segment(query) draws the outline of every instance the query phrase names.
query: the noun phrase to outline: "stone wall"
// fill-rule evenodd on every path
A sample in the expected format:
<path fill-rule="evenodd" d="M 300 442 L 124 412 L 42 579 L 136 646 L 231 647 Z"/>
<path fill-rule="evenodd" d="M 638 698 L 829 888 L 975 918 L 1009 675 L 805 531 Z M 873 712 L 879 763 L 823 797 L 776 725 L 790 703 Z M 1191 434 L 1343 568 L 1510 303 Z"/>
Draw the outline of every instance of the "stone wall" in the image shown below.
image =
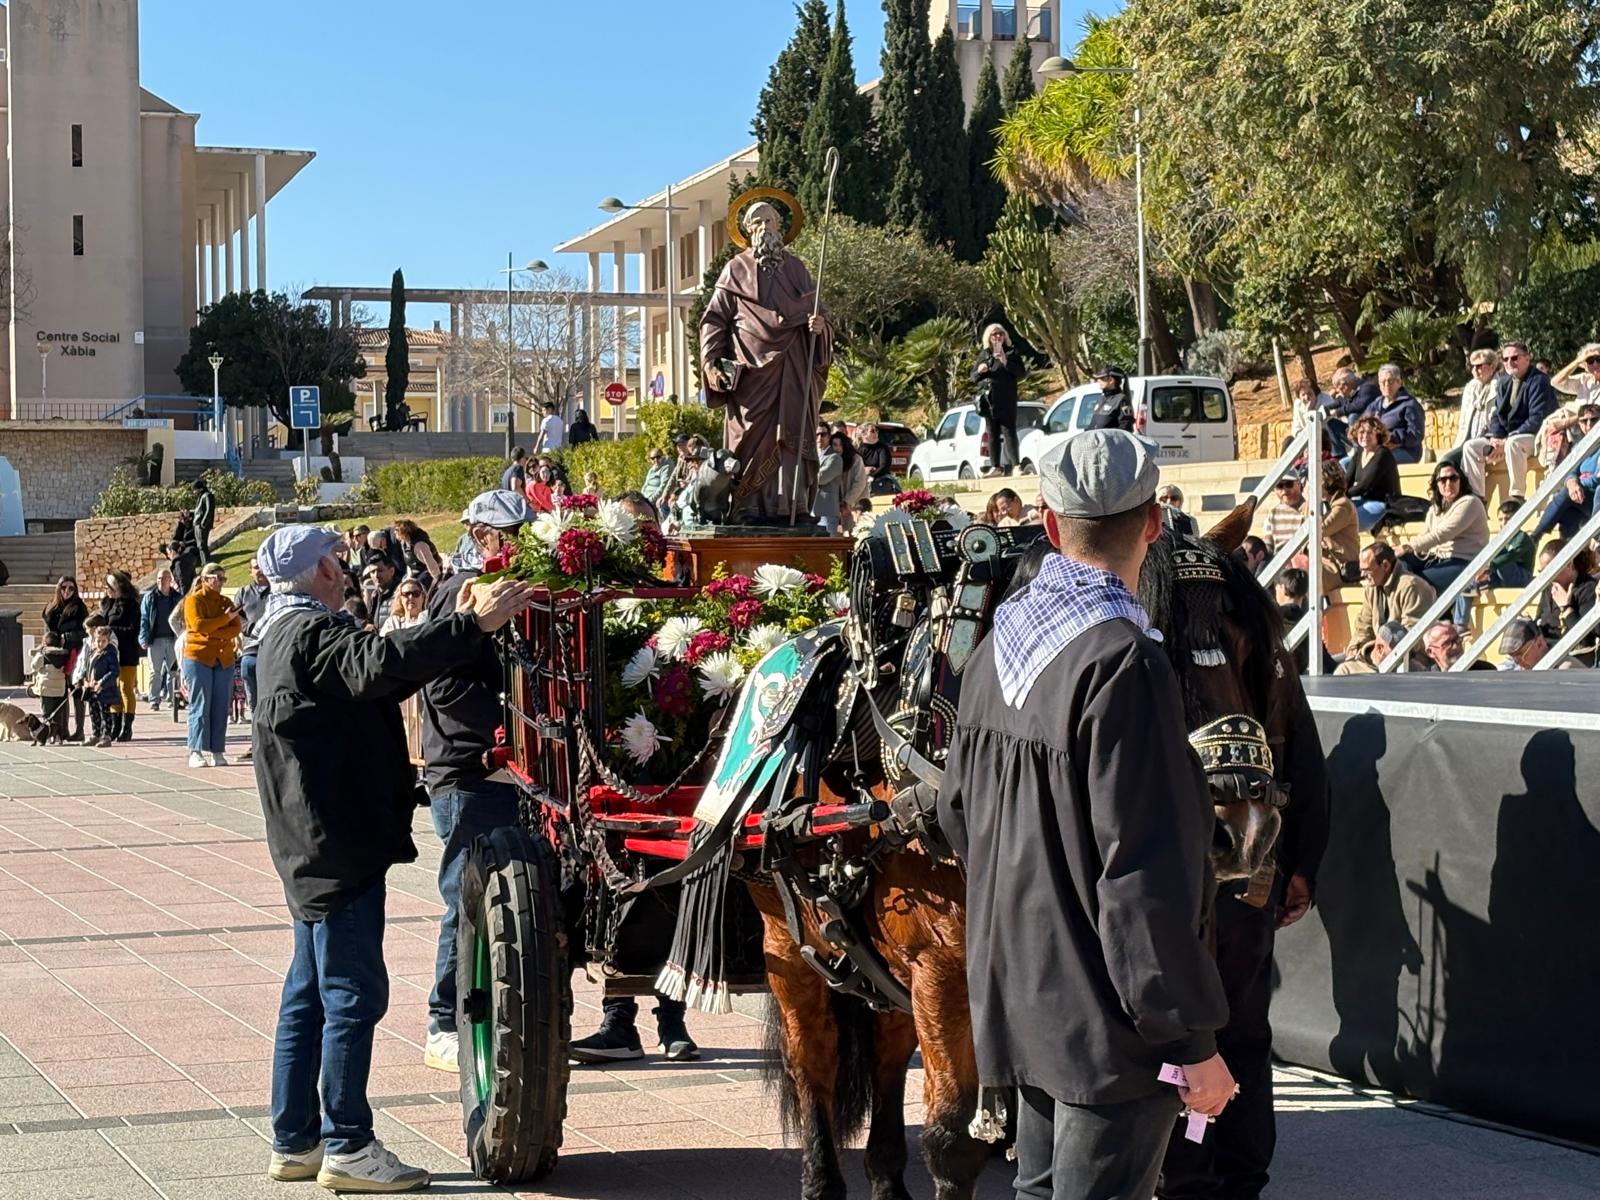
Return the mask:
<path fill-rule="evenodd" d="M 75 567 L 81 588 L 86 594 L 97 595 L 103 590 L 105 574 L 117 569 L 128 571 L 137 582 L 165 563 L 157 548 L 171 533 L 177 519 L 176 513 L 79 520 L 74 527 Z M 237 533 L 272 522 L 273 510 L 269 508 L 219 508 L 211 540 L 213 551 Z"/>
<path fill-rule="evenodd" d="M 84 423 L 61 423 L 65 428 L 51 428 L 45 422 L 5 423 L 0 423 L 0 457 L 5 457 L 19 473 L 26 520 L 67 520 L 85 517 L 114 472 L 128 458 L 142 453 L 146 447 L 148 430 Z"/>

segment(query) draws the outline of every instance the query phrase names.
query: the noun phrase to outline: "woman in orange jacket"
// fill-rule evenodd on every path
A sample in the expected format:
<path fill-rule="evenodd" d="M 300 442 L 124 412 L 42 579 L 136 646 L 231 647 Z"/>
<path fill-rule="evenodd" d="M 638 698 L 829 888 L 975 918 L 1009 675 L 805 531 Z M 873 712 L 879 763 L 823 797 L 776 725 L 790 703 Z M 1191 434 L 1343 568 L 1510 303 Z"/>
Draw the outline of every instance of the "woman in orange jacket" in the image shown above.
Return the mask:
<path fill-rule="evenodd" d="M 192 768 L 229 765 L 223 753 L 232 696 L 238 638 L 241 630 L 241 615 L 230 599 L 221 592 L 225 574 L 220 563 L 206 563 L 183 601 L 184 638 L 182 669 L 188 696 L 188 765 Z"/>

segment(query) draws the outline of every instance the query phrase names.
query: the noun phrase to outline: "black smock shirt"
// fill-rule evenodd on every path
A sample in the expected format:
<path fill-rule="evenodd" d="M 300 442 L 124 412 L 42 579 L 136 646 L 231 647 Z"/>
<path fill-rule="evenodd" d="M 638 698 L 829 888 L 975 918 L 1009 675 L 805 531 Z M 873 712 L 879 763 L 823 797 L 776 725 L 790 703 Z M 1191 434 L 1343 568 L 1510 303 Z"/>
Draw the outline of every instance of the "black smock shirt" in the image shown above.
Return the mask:
<path fill-rule="evenodd" d="M 1124 619 L 1093 625 L 1074 638 L 1041 673 L 1019 709 L 1004 703 L 995 662 L 995 638 L 986 638 L 968 669 L 938 805 L 940 820 L 967 869 L 967 969 L 980 1083 L 985 1086 L 1031 1085 L 1068 1104 L 1114 1104 L 1153 1094 L 1162 1063 L 1189 1064 L 1210 1058 L 1229 1013 L 1217 970 L 1200 938 L 1214 813 L 1200 763 L 1189 747 L 1177 680 L 1162 650 Z"/>
<path fill-rule="evenodd" d="M 505 670 L 492 638 L 484 638 L 474 655 L 432 681 L 423 689 L 421 711 L 421 747 L 424 764 L 422 779 L 430 793 L 479 782 L 491 774 L 483 755 L 495 745 L 496 731 L 505 719 L 501 696 L 505 683 Z M 447 620 L 455 613 L 462 584 L 480 573 L 468 570 L 452 576 L 448 585 L 437 589 L 429 605 L 430 621 Z"/>
<path fill-rule="evenodd" d="M 475 657 L 487 640 L 471 614 L 457 614 L 380 637 L 319 606 L 287 613 L 268 622 L 259 644 L 254 766 L 272 859 L 284 885 L 287 904 L 296 921 L 321 921 L 382 879 L 391 865 L 417 858 L 410 827 L 417 802 L 416 772 L 410 761 L 399 704 L 427 681 Z"/>

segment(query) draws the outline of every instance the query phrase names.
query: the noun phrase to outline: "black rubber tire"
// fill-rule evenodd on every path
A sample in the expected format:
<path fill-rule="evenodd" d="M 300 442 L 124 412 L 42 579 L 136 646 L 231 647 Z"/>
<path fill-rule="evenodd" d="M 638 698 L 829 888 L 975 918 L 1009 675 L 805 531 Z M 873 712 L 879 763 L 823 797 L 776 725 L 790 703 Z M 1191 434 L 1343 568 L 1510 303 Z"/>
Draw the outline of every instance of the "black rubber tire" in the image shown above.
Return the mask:
<path fill-rule="evenodd" d="M 461 882 L 457 944 L 459 1065 L 466 1140 L 474 1174 L 497 1185 L 540 1180 L 554 1168 L 562 1141 L 570 1069 L 569 1050 L 572 995 L 559 897 L 560 871 L 550 845 L 513 827 L 477 839 L 468 851 Z M 487 1088 L 480 1096 L 478 1031 L 489 1039 L 484 1076 Z M 486 973 L 475 970 L 482 930 Z M 489 987 L 476 986 L 485 977 Z"/>
<path fill-rule="evenodd" d="M 958 478 L 963 481 L 969 481 L 975 479 L 977 474 L 974 468 L 969 463 L 961 463 L 958 473 Z"/>

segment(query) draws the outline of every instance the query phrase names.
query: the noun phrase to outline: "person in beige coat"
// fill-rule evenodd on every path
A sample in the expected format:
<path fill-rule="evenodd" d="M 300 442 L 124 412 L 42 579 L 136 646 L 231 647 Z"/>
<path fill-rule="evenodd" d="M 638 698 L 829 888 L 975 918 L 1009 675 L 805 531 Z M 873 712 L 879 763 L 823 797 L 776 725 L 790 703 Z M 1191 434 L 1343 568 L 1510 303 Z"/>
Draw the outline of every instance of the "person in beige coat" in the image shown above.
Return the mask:
<path fill-rule="evenodd" d="M 1409 571 L 1422 576 L 1436 592 L 1443 592 L 1490 540 L 1490 533 L 1486 509 L 1468 481 L 1463 468 L 1451 462 L 1441 461 L 1435 468 L 1428 488 L 1430 504 L 1426 514 L 1424 532 L 1400 548 L 1400 564 Z"/>
<path fill-rule="evenodd" d="M 1436 591 L 1425 579 L 1399 570 L 1394 549 L 1384 542 L 1375 541 L 1361 550 L 1359 559 L 1363 585 L 1363 600 L 1354 622 L 1350 642 L 1342 658 L 1348 664 L 1371 665 L 1377 632 L 1386 623 L 1397 622 L 1409 632 L 1437 597 Z"/>

